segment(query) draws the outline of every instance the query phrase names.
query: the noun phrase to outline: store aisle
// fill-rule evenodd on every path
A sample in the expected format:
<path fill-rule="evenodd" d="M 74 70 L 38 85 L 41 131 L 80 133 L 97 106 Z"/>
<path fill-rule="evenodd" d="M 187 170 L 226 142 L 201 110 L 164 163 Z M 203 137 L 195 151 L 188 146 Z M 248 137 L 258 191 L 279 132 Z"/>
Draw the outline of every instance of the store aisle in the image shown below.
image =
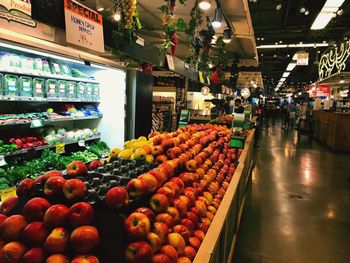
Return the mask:
<path fill-rule="evenodd" d="M 281 263 L 350 263 L 350 155 L 340 154 L 335 154 L 326 150 L 316 142 L 310 142 L 303 136 L 298 144 L 296 133 L 291 131 L 287 132 L 280 129 L 280 125 L 276 125 L 263 130 L 256 156 L 256 166 L 253 172 L 252 181 L 248 188 L 244 212 L 241 224 L 233 262 L 242 263 L 262 263 L 266 262 Z"/>

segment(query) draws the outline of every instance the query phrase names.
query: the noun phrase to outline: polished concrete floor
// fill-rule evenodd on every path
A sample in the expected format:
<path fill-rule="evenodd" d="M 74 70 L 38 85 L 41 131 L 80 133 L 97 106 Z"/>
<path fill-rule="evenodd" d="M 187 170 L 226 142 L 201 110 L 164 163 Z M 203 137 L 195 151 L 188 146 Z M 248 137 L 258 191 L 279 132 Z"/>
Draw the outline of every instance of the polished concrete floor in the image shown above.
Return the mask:
<path fill-rule="evenodd" d="M 256 165 L 253 171 L 251 183 L 248 187 L 245 206 L 237 241 L 234 258 L 234 263 L 263 263 L 267 262 L 280 263 L 350 263 L 350 155 L 332 153 L 316 142 L 310 142 L 304 135 L 298 142 L 296 132 L 280 130 L 280 124 L 263 129 L 256 153 Z"/>

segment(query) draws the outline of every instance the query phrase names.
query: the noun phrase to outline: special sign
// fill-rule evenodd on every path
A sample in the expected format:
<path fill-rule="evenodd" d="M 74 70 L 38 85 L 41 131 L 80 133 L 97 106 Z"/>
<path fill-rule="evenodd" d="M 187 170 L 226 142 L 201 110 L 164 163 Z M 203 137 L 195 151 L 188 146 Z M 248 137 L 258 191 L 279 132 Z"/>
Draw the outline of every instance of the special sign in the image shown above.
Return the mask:
<path fill-rule="evenodd" d="M 103 23 L 102 16 L 93 10 L 73 0 L 64 0 L 65 15 L 66 33 L 66 38 L 67 42 L 90 49 L 100 52 L 104 52 Z"/>

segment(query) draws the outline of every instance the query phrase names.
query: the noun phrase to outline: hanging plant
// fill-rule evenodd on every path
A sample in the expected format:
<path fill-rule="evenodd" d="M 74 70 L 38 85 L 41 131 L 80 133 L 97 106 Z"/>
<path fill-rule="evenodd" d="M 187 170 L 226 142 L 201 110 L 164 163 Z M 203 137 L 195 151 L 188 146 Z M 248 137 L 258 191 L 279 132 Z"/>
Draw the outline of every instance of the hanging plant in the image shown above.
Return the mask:
<path fill-rule="evenodd" d="M 176 33 L 178 31 L 186 31 L 187 26 L 183 19 L 181 18 L 177 21 L 174 20 L 174 12 L 176 4 L 176 0 L 165 0 L 165 4 L 159 7 L 163 14 L 162 24 L 164 29 L 164 40 L 162 45 L 160 45 L 160 51 L 165 54 L 171 53 L 170 54 L 175 56 L 178 43 L 179 43 L 178 36 Z M 179 0 L 180 4 L 185 4 L 187 0 Z"/>
<path fill-rule="evenodd" d="M 203 48 L 202 46 L 202 51 L 199 58 L 198 70 L 208 73 L 210 71 L 209 67 L 210 57 L 210 53 L 212 46 L 212 39 L 213 41 L 215 35 L 215 31 L 211 23 L 210 17 L 206 17 L 206 19 L 207 29 L 202 29 L 199 33 L 201 37 L 202 41 Z"/>

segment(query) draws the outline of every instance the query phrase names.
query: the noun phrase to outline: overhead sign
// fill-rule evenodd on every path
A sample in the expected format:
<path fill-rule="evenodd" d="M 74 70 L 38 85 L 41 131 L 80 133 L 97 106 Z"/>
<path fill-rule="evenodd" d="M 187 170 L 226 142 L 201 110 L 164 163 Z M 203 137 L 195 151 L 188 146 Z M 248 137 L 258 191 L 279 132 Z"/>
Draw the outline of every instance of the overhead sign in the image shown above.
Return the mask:
<path fill-rule="evenodd" d="M 73 0 L 64 0 L 65 15 L 66 33 L 66 41 L 69 43 L 93 50 L 99 52 L 104 52 L 103 22 L 102 16 L 93 10 Z"/>
<path fill-rule="evenodd" d="M 323 84 L 319 84 L 311 86 L 309 86 L 309 96 L 312 97 L 326 97 L 330 95 L 330 90 L 331 88 L 329 83 L 325 83 Z"/>
<path fill-rule="evenodd" d="M 307 66 L 309 63 L 309 54 L 308 52 L 300 51 L 296 53 L 297 57 L 297 66 Z"/>
<path fill-rule="evenodd" d="M 23 34 L 28 35 L 42 39 L 50 41 L 55 41 L 55 29 L 52 27 L 32 19 L 31 15 L 32 13 L 32 6 L 30 1 L 13 0 L 0 0 L 0 28 L 2 28 Z"/>

